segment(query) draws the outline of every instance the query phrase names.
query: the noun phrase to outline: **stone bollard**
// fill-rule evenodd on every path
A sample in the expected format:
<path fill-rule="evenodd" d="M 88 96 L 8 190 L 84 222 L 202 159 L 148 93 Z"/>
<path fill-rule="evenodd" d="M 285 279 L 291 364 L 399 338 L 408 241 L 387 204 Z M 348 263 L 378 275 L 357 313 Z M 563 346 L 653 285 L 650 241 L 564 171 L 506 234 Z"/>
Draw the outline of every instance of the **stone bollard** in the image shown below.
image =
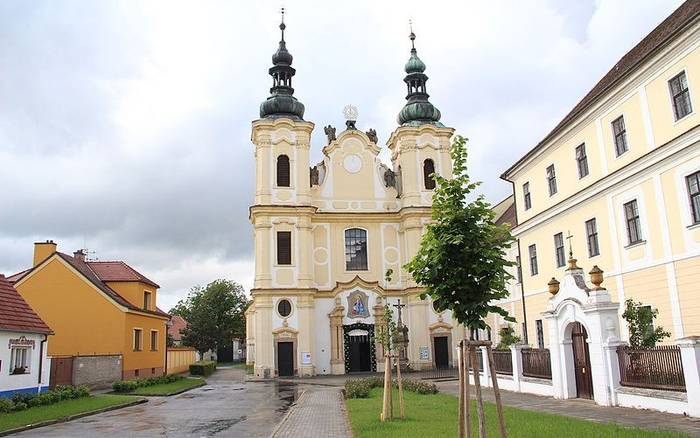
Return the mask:
<path fill-rule="evenodd" d="M 676 344 L 681 348 L 681 357 L 686 387 L 688 410 L 688 415 L 695 417 L 700 417 L 700 336 L 690 336 L 676 340 Z"/>

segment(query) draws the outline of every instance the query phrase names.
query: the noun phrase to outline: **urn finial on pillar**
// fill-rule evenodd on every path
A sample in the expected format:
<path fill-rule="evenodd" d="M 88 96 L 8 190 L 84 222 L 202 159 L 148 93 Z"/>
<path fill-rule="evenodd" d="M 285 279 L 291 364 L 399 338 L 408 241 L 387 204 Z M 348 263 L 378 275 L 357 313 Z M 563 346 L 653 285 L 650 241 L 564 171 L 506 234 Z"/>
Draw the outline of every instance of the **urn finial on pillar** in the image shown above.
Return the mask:
<path fill-rule="evenodd" d="M 552 278 L 548 283 L 548 290 L 550 294 L 555 295 L 559 292 L 560 282 L 553 277 Z"/>
<path fill-rule="evenodd" d="M 606 288 L 600 287 L 604 279 L 603 276 L 603 270 L 596 265 L 595 264 L 589 273 L 591 282 L 595 287 L 594 290 L 603 290 Z"/>

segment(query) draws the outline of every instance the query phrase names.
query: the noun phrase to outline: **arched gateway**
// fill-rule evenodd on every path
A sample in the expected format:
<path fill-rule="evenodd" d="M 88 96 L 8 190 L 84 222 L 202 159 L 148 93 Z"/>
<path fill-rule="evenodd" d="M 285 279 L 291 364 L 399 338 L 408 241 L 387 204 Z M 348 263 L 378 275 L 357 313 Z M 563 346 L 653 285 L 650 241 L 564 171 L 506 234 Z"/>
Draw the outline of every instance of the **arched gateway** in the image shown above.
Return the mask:
<path fill-rule="evenodd" d="M 612 301 L 609 292 L 601 286 L 603 273 L 596 266 L 590 273 L 595 285 L 589 289 L 584 278 L 584 271 L 576 265 L 576 260 L 571 257 L 564 278 L 560 284 L 553 279 L 550 283 L 550 291 L 553 295 L 549 301 L 547 311 L 542 314 L 548 325 L 552 366 L 552 383 L 555 397 L 564 399 L 571 398 L 582 398 L 593 399 L 600 405 L 612 405 L 609 385 L 616 370 L 608 370 L 608 356 L 615 353 L 616 347 L 620 345 L 619 336 L 620 331 L 618 314 L 619 304 Z"/>

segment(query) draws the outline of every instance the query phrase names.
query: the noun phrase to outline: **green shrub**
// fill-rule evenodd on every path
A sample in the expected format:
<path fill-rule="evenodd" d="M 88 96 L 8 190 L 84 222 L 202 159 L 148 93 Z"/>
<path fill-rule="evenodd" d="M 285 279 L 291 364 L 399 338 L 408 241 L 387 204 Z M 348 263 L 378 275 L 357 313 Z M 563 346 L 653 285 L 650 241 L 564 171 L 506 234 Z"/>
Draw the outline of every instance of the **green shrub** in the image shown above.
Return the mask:
<path fill-rule="evenodd" d="M 216 361 L 198 361 L 189 365 L 189 370 L 191 375 L 195 375 L 208 376 L 212 374 L 216 369 Z"/>
<path fill-rule="evenodd" d="M 13 410 L 14 411 L 20 411 L 25 410 L 28 408 L 28 404 L 23 402 L 18 402 L 20 403 L 14 403 Z"/>
<path fill-rule="evenodd" d="M 181 375 L 165 375 L 157 377 L 151 377 L 137 380 L 119 381 L 113 383 L 112 387 L 115 392 L 124 393 L 136 390 L 137 388 L 170 383 L 183 379 L 185 377 Z M 76 391 L 80 391 L 79 387 Z M 87 393 L 89 396 L 89 389 Z"/>
<path fill-rule="evenodd" d="M 127 381 L 118 381 L 113 383 L 112 387 L 114 391 L 120 393 L 131 392 L 139 387 L 139 382 L 135 380 L 131 380 Z"/>
<path fill-rule="evenodd" d="M 378 387 L 383 387 L 385 381 L 380 377 L 368 377 L 370 378 L 352 379 L 345 381 L 345 390 L 346 398 L 367 398 L 371 389 Z M 434 383 L 410 378 L 402 378 L 402 386 L 404 390 L 414 392 L 420 394 L 434 394 L 438 392 L 438 388 Z M 398 382 L 395 378 L 392 383 L 393 387 L 398 388 Z"/>
<path fill-rule="evenodd" d="M 14 406 L 14 403 L 9 399 L 4 397 L 0 397 L 0 413 L 8 413 L 12 411 Z"/>
<path fill-rule="evenodd" d="M 12 402 L 16 405 L 20 403 L 28 404 L 29 400 L 36 396 L 34 394 L 26 393 L 14 393 L 11 398 Z"/>
<path fill-rule="evenodd" d="M 78 398 L 89 397 L 90 395 L 90 388 L 85 385 L 81 385 L 76 388 L 74 388 L 75 390 L 74 397 L 72 398 Z"/>

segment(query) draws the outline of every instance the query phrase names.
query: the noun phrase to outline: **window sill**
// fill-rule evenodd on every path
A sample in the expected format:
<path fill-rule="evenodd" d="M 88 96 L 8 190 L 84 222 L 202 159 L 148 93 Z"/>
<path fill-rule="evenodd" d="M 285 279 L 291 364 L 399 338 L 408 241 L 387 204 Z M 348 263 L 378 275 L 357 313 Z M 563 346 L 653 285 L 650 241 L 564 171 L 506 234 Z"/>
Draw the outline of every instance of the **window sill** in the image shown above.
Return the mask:
<path fill-rule="evenodd" d="M 646 240 L 642 240 L 635 242 L 631 243 L 624 247 L 624 249 L 631 249 L 636 247 L 645 245 L 646 244 Z"/>
<path fill-rule="evenodd" d="M 692 224 L 686 227 L 688 230 L 700 229 L 700 222 L 699 222 Z"/>
<path fill-rule="evenodd" d="M 591 260 L 596 258 L 600 256 L 600 253 L 596 253 L 598 254 L 592 254 L 594 255 L 589 254 L 588 259 Z"/>
<path fill-rule="evenodd" d="M 695 113 L 693 109 L 691 112 L 687 114 L 680 118 L 675 119 L 675 115 L 674 117 L 675 121 L 674 122 L 674 126 L 684 121 L 689 117 Z"/>

